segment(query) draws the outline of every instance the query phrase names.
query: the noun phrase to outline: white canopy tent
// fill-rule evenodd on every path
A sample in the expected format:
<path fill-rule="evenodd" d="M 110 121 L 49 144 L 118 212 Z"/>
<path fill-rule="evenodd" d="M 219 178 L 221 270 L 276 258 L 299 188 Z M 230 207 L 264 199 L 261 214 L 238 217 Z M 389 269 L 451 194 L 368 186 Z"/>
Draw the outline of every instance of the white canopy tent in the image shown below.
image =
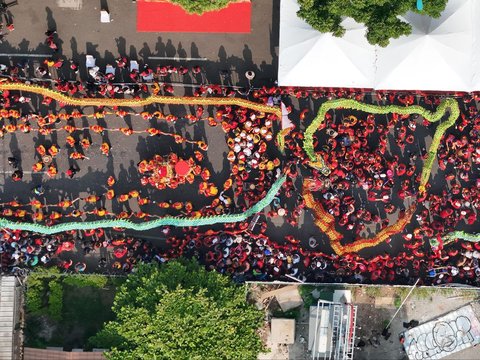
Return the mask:
<path fill-rule="evenodd" d="M 337 38 L 329 34 L 318 32 L 295 14 L 300 8 L 295 0 L 282 0 L 280 14 L 280 38 L 279 85 L 288 86 L 362 87 L 373 88 L 374 72 L 373 64 L 375 55 L 373 46 L 369 45 L 365 39 L 365 28 L 351 19 L 346 19 L 341 23 L 346 29 L 345 35 L 341 38 Z"/>
<path fill-rule="evenodd" d="M 447 7 L 438 20 L 413 13 L 406 14 L 404 18 L 413 28 L 411 36 L 391 40 L 389 47 L 384 48 L 370 45 L 365 38 L 365 28 L 350 19 L 343 20 L 342 24 L 347 30 L 344 38 L 338 38 L 317 32 L 295 15 L 299 8 L 296 0 L 282 0 L 281 7 L 280 50 L 278 79 L 281 86 L 334 87 L 349 87 L 400 90 L 475 91 L 480 89 L 480 42 L 480 24 L 473 20 L 480 18 L 480 0 L 449 0 Z"/>

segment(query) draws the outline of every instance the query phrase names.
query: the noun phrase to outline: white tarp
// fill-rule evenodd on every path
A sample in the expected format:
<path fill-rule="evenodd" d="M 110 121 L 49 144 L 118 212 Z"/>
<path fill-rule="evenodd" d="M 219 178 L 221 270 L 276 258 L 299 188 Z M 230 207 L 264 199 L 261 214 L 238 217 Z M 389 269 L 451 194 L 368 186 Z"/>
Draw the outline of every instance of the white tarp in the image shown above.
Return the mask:
<path fill-rule="evenodd" d="M 337 38 L 329 34 L 324 34 L 317 31 L 296 15 L 299 8 L 296 0 L 282 0 L 280 14 L 280 55 L 278 80 L 280 86 L 297 86 L 352 87 L 373 87 L 374 73 L 373 63 L 375 55 L 373 51 L 374 47 L 368 44 L 365 38 L 365 28 L 351 19 L 346 19 L 341 23 L 346 29 L 345 35 L 341 38 Z"/>
<path fill-rule="evenodd" d="M 295 15 L 299 8 L 296 0 L 282 0 L 280 20 L 280 47 L 278 80 L 280 86 L 294 86 L 349 87 L 406 90 L 473 91 L 480 90 L 480 49 L 480 23 L 475 20 L 480 18 L 480 0 L 450 0 L 439 20 L 409 12 L 403 17 L 413 28 L 411 36 L 390 40 L 390 45 L 385 48 L 370 45 L 365 38 L 365 28 L 350 19 L 345 19 L 341 24 L 347 29 L 344 38 L 338 38 L 317 32 Z"/>

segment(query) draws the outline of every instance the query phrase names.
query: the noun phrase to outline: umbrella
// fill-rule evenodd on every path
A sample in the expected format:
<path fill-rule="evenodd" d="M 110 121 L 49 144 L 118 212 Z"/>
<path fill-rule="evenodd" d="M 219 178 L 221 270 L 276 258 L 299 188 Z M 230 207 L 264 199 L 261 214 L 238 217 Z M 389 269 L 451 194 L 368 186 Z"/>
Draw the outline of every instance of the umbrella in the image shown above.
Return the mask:
<path fill-rule="evenodd" d="M 175 165 L 175 172 L 180 176 L 184 176 L 188 175 L 191 170 L 191 168 L 188 162 L 184 160 L 179 160 Z"/>

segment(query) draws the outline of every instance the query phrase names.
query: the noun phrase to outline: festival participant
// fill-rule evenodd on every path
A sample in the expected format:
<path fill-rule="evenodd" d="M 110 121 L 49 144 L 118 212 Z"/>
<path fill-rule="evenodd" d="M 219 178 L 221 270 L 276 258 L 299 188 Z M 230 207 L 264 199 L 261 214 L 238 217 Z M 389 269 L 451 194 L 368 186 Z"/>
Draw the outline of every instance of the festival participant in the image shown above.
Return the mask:
<path fill-rule="evenodd" d="M 14 182 L 17 182 L 22 180 L 23 176 L 23 171 L 19 169 L 18 169 L 13 172 L 11 177 Z"/>

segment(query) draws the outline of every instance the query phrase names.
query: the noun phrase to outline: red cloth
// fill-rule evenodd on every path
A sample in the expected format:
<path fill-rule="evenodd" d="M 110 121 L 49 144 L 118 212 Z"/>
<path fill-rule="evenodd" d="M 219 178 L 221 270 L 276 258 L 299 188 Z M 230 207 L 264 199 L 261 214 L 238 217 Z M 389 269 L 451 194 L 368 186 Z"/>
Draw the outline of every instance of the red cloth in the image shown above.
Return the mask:
<path fill-rule="evenodd" d="M 168 170 L 167 166 L 160 166 L 158 169 L 158 173 L 159 177 L 163 178 L 167 176 L 168 174 Z"/>

